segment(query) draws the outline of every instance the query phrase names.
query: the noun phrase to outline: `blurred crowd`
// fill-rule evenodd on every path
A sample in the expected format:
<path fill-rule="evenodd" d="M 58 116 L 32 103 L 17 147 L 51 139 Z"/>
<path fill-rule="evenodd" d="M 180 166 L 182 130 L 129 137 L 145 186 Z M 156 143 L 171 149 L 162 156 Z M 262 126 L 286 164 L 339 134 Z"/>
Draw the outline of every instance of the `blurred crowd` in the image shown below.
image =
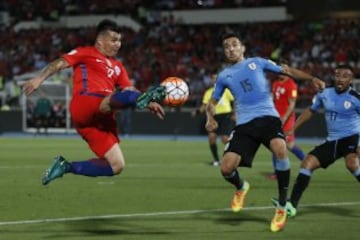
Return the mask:
<path fill-rule="evenodd" d="M 146 90 L 149 86 L 158 84 L 165 78 L 169 76 L 177 76 L 186 80 L 190 87 L 191 95 L 187 107 L 194 107 L 199 106 L 203 92 L 211 83 L 211 72 L 221 69 L 224 65 L 224 60 L 220 37 L 225 33 L 231 31 L 238 32 L 247 47 L 246 53 L 247 57 L 258 56 L 272 59 L 277 62 L 285 60 L 291 65 L 313 74 L 330 83 L 332 79 L 332 69 L 337 64 L 347 62 L 353 67 L 357 78 L 360 78 L 360 34 L 359 29 L 360 19 L 339 19 L 311 21 L 295 21 L 260 23 L 222 24 L 182 25 L 171 14 L 154 22 L 147 22 L 139 32 L 123 27 L 123 42 L 118 58 L 122 60 L 136 86 L 141 90 Z M 2 27 L 0 37 L 1 41 L 0 50 L 0 77 L 6 85 L 16 75 L 38 70 L 60 55 L 80 45 L 93 45 L 94 28 L 68 29 L 54 28 L 23 30 L 16 32 L 10 27 Z M 307 105 L 314 93 L 314 89 L 302 82 L 299 86 L 300 97 L 298 106 Z M 215 1 L 200 1 L 203 2 L 227 2 L 228 4 L 258 2 L 262 1 Z M 178 3 L 194 2 L 195 1 L 154 1 L 158 4 L 167 2 Z M 114 1 L 120 4 L 136 4 L 141 1 Z M 55 4 L 61 1 L 39 1 L 34 2 L 44 2 L 50 5 Z M 63 2 L 84 3 L 89 1 L 79 1 L 62 0 Z M 17 0 L 8 0 L 4 2 L 15 4 Z M 268 1 L 276 4 L 281 1 Z"/>
<path fill-rule="evenodd" d="M 0 3 L 0 11 L 4 10 L 9 12 L 15 21 L 24 20 L 35 20 L 39 17 L 46 20 L 55 20 L 64 15 L 72 15 L 111 14 L 127 14 L 136 19 L 142 19 L 147 11 L 166 10 L 205 9 L 218 8 L 251 7 L 257 7 L 278 6 L 285 5 L 286 0 L 159 0 L 155 1 L 141 0 L 65 0 L 56 0 L 52 1 L 46 0 L 2 0 Z"/>

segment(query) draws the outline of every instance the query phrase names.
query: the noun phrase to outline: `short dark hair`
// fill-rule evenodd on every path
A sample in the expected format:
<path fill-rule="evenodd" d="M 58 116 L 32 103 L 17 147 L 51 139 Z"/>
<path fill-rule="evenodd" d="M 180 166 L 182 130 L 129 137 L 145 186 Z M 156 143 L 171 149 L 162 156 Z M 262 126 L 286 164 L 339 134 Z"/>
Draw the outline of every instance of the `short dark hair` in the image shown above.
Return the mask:
<path fill-rule="evenodd" d="M 336 65 L 335 70 L 338 69 L 347 69 L 351 71 L 352 72 L 353 72 L 353 68 L 348 64 L 341 64 L 337 66 Z"/>
<path fill-rule="evenodd" d="M 98 23 L 96 30 L 96 36 L 97 36 L 102 33 L 109 30 L 112 31 L 119 33 L 121 32 L 121 30 L 117 23 L 114 21 L 107 19 L 105 19 Z"/>
<path fill-rule="evenodd" d="M 241 39 L 238 34 L 237 34 L 233 32 L 227 32 L 229 33 L 225 33 L 222 37 L 222 39 L 221 37 L 222 42 L 227 39 L 230 38 L 234 37 L 235 38 L 239 39 L 241 43 Z"/>

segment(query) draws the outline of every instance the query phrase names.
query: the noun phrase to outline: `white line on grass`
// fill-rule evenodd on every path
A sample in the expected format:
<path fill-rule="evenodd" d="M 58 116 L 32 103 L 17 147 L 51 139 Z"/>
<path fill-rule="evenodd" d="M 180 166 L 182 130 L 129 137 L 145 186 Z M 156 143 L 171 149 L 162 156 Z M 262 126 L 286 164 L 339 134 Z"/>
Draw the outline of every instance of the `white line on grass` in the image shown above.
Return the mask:
<path fill-rule="evenodd" d="M 0 222 L 0 226 L 16 225 L 35 224 L 49 223 L 64 222 L 72 221 L 95 220 L 101 219 L 122 218 L 147 217 L 156 216 L 175 215 L 192 214 L 205 213 L 226 211 L 230 211 L 229 207 L 224 209 L 200 210 L 191 210 L 177 211 L 161 212 L 145 213 L 123 214 L 92 216 L 74 217 L 64 218 L 45 219 L 31 220 L 9 221 Z M 334 203 L 327 203 L 311 204 L 301 205 L 302 208 L 320 206 L 347 206 L 360 205 L 360 202 L 336 202 Z M 263 210 L 272 209 L 272 206 L 261 206 L 257 207 L 248 207 L 243 209 L 242 211 L 246 211 Z"/>

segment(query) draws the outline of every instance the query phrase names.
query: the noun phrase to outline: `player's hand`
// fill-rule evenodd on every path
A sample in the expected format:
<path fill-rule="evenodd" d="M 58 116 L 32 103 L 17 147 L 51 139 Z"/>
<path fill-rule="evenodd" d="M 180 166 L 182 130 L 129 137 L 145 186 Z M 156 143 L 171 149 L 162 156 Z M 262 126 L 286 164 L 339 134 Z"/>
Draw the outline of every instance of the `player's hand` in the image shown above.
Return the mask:
<path fill-rule="evenodd" d="M 210 132 L 216 130 L 218 128 L 218 124 L 216 120 L 215 122 L 215 119 L 208 119 L 205 126 L 206 130 Z"/>
<path fill-rule="evenodd" d="M 318 78 L 314 77 L 312 80 L 312 82 L 317 89 L 318 90 L 323 90 L 326 86 L 325 82 L 321 80 Z"/>
<path fill-rule="evenodd" d="M 23 84 L 22 89 L 23 93 L 27 96 L 31 94 L 38 89 L 42 82 L 40 78 L 34 78 L 27 81 Z"/>
<path fill-rule="evenodd" d="M 156 115 L 161 119 L 163 120 L 165 116 L 165 112 L 163 108 L 159 103 L 153 102 L 149 102 L 148 106 L 147 107 L 152 113 Z"/>

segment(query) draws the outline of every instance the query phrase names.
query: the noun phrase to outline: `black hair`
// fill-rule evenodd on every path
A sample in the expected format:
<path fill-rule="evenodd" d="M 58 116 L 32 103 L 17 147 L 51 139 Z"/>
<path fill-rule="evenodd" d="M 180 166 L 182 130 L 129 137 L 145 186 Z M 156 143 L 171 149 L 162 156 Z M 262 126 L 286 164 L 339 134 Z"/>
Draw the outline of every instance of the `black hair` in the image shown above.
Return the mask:
<path fill-rule="evenodd" d="M 98 23 L 96 30 L 96 35 L 97 37 L 100 33 L 101 34 L 106 31 L 113 31 L 119 33 L 121 32 L 121 30 L 117 23 L 114 21 L 107 19 L 105 19 Z"/>
<path fill-rule="evenodd" d="M 234 37 L 235 38 L 239 39 L 241 43 L 241 39 L 238 34 L 237 34 L 233 32 L 227 32 L 229 33 L 225 33 L 222 37 L 222 39 L 221 37 L 222 42 L 227 39 L 230 38 Z"/>
<path fill-rule="evenodd" d="M 352 73 L 353 71 L 353 69 L 350 65 L 346 64 L 341 64 L 337 66 L 336 65 L 335 70 L 338 69 L 347 69 L 351 71 Z"/>

